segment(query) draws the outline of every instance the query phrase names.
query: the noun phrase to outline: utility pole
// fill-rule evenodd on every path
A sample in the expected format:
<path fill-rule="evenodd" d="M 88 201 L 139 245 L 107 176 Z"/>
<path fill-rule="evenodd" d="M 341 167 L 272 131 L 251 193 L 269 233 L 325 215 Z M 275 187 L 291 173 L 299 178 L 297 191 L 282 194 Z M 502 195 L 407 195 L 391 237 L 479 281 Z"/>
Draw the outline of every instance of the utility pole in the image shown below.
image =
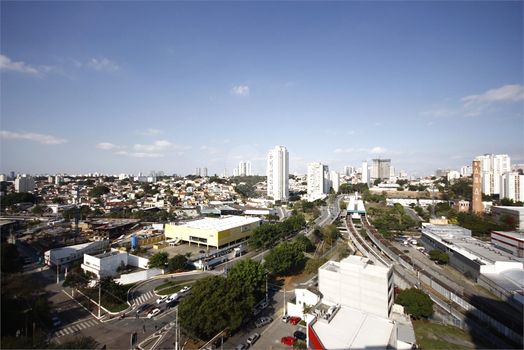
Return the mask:
<path fill-rule="evenodd" d="M 99 295 L 98 312 L 98 318 L 100 318 L 101 314 L 101 278 L 99 278 Z"/>
<path fill-rule="evenodd" d="M 59 264 L 57 262 L 57 285 L 59 282 L 59 276 L 60 272 L 59 268 Z"/>

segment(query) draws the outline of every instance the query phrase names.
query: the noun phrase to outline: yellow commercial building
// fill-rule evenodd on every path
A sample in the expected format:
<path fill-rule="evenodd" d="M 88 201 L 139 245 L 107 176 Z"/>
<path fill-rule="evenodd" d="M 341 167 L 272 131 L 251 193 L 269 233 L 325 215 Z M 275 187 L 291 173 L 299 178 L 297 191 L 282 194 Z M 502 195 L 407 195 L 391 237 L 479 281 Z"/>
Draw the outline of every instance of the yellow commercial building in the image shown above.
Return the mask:
<path fill-rule="evenodd" d="M 165 227 L 165 236 L 166 240 L 179 238 L 183 241 L 193 244 L 204 245 L 208 247 L 214 247 L 219 248 L 242 241 L 251 235 L 254 229 L 260 226 L 261 222 L 259 218 L 235 216 L 226 216 L 219 218 L 205 218 L 198 220 L 187 222 L 179 225 L 167 224 Z"/>

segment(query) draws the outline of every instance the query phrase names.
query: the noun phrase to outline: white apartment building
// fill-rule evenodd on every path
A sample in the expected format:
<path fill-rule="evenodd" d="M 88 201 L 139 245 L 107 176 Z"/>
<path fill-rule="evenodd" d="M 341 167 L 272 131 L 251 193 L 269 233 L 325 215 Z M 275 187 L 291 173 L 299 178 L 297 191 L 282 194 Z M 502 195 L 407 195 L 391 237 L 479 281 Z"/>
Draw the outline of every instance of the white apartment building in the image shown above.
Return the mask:
<path fill-rule="evenodd" d="M 34 191 L 35 189 L 35 180 L 30 175 L 24 174 L 22 176 L 18 176 L 14 181 L 15 189 L 16 192 L 25 192 Z"/>
<path fill-rule="evenodd" d="M 462 166 L 461 169 L 461 176 L 465 177 L 472 176 L 472 167 L 470 166 Z"/>
<path fill-rule="evenodd" d="M 501 176 L 505 173 L 511 171 L 510 158 L 508 155 L 501 155 L 485 154 L 485 155 L 476 157 L 475 160 L 480 161 L 481 168 L 482 186 L 482 192 L 487 195 L 500 194 L 501 188 L 500 189 L 501 180 Z"/>
<path fill-rule="evenodd" d="M 520 201 L 524 201 L 524 176 L 516 172 L 502 174 L 500 178 L 500 198 L 506 198 L 511 199 L 516 202 Z"/>
<path fill-rule="evenodd" d="M 201 174 L 201 170 L 200 167 L 196 167 L 195 175 L 198 176 L 202 175 Z"/>
<path fill-rule="evenodd" d="M 374 265 L 368 258 L 357 256 L 350 256 L 338 262 L 329 261 L 318 269 L 318 274 L 319 290 L 327 301 L 366 312 L 381 317 L 388 318 L 391 314 L 394 302 L 393 273 L 393 267 L 388 268 Z"/>
<path fill-rule="evenodd" d="M 208 171 L 207 167 L 204 167 L 203 170 L 203 177 L 207 177 L 208 175 Z"/>
<path fill-rule="evenodd" d="M 289 154 L 285 146 L 276 146 L 275 149 L 269 151 L 267 159 L 267 195 L 275 200 L 287 200 L 289 195 Z"/>
<path fill-rule="evenodd" d="M 324 169 L 322 163 L 312 163 L 307 166 L 307 193 L 311 201 L 313 201 L 319 198 L 323 198 L 325 193 L 324 186 Z"/>
<path fill-rule="evenodd" d="M 238 175 L 239 176 L 250 176 L 252 175 L 251 168 L 251 162 L 249 161 L 246 162 L 240 161 L 238 166 L 236 170 L 236 172 Z"/>
<path fill-rule="evenodd" d="M 355 167 L 349 166 L 344 166 L 344 169 L 343 174 L 347 176 L 350 176 L 355 173 Z"/>
<path fill-rule="evenodd" d="M 329 174 L 329 178 L 331 186 L 335 192 L 338 192 L 338 190 L 340 186 L 340 175 L 339 173 L 335 171 L 331 171 Z"/>
<path fill-rule="evenodd" d="M 389 179 L 390 175 L 391 159 L 382 159 L 378 158 L 380 159 L 373 159 L 372 162 L 371 175 L 371 179 Z"/>
<path fill-rule="evenodd" d="M 454 170 L 450 170 L 447 175 L 447 178 L 448 182 L 452 182 L 453 180 L 458 179 L 460 178 L 460 174 L 459 172 Z"/>
<path fill-rule="evenodd" d="M 369 188 L 370 182 L 370 175 L 369 166 L 367 161 L 363 161 L 362 164 L 362 169 L 361 173 L 362 175 L 361 179 L 362 183 L 366 183 L 368 186 Z"/>

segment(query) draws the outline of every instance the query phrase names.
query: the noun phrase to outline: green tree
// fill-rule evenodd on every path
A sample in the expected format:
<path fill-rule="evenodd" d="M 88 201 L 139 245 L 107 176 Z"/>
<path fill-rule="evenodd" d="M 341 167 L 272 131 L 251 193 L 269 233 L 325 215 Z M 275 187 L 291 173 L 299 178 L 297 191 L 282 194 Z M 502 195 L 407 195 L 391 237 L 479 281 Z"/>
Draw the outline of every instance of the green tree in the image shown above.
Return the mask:
<path fill-rule="evenodd" d="M 304 271 L 307 274 L 316 274 L 318 271 L 319 267 L 320 267 L 325 264 L 328 260 L 324 258 L 315 258 L 307 260 L 306 265 Z"/>
<path fill-rule="evenodd" d="M 429 253 L 430 259 L 437 261 L 442 264 L 444 264 L 448 263 L 449 259 L 449 255 L 446 253 L 442 251 L 438 250 L 431 250 Z"/>
<path fill-rule="evenodd" d="M 176 254 L 173 258 L 169 259 L 169 261 L 168 266 L 171 271 L 183 270 L 186 268 L 187 264 L 187 259 L 184 255 L 180 254 Z"/>
<path fill-rule="evenodd" d="M 168 264 L 168 260 L 169 254 L 166 252 L 159 252 L 155 254 L 149 259 L 148 266 L 151 268 L 157 267 L 163 269 L 164 269 L 167 264 Z"/>
<path fill-rule="evenodd" d="M 228 279 L 237 279 L 243 282 L 249 284 L 253 288 L 255 292 L 262 293 L 265 291 L 266 275 L 266 271 L 260 262 L 252 259 L 248 257 L 247 259 L 239 261 L 234 265 L 231 268 L 228 274 Z"/>
<path fill-rule="evenodd" d="M 89 196 L 94 197 L 99 197 L 110 192 L 110 189 L 106 186 L 97 186 L 88 192 L 88 194 Z"/>
<path fill-rule="evenodd" d="M 309 238 L 303 234 L 297 234 L 296 238 L 294 243 L 298 246 L 300 250 L 306 252 L 310 252 L 315 250 L 315 247 Z"/>
<path fill-rule="evenodd" d="M 23 265 L 20 259 L 20 254 L 18 249 L 15 244 L 11 244 L 6 242 L 2 242 L 1 245 L 1 266 L 0 266 L 2 273 L 12 273 L 21 272 L 23 269 Z M 4 278 L 4 276 L 1 277 Z"/>
<path fill-rule="evenodd" d="M 298 245 L 294 244 L 284 241 L 277 246 L 271 249 L 269 253 L 265 257 L 265 262 L 264 267 L 268 269 L 272 273 L 276 275 L 284 275 L 292 272 L 297 266 L 304 257 L 303 254 Z"/>
<path fill-rule="evenodd" d="M 185 329 L 199 337 L 209 339 L 217 333 L 227 327 L 234 331 L 240 328 L 243 319 L 252 312 L 255 304 L 255 300 L 252 287 L 236 278 L 226 278 L 218 276 L 208 276 L 195 282 L 191 293 L 181 301 L 178 308 L 180 324 Z"/>
<path fill-rule="evenodd" d="M 397 296 L 395 299 L 395 303 L 404 306 L 405 312 L 411 315 L 413 319 L 417 320 L 421 318 L 427 318 L 433 314 L 433 305 L 434 303 L 431 299 L 426 293 L 419 289 L 413 288 L 402 290 L 397 294 Z"/>
<path fill-rule="evenodd" d="M 31 209 L 31 212 L 35 214 L 35 215 L 42 216 L 43 213 L 47 210 L 47 206 L 45 205 L 37 205 Z"/>
<path fill-rule="evenodd" d="M 51 309 L 51 303 L 46 295 L 41 295 L 36 298 L 33 307 L 33 315 L 34 315 L 36 319 L 43 321 L 47 320 L 49 318 L 49 314 Z"/>
<path fill-rule="evenodd" d="M 81 270 L 77 273 L 69 273 L 66 277 L 63 283 L 63 287 L 69 287 L 73 289 L 73 297 L 74 295 L 74 290 L 77 289 L 86 288 L 89 282 L 89 277 Z"/>
<path fill-rule="evenodd" d="M 122 260 L 119 265 L 116 269 L 117 274 L 118 273 L 122 273 L 126 271 L 128 269 L 126 265 L 123 260 Z"/>

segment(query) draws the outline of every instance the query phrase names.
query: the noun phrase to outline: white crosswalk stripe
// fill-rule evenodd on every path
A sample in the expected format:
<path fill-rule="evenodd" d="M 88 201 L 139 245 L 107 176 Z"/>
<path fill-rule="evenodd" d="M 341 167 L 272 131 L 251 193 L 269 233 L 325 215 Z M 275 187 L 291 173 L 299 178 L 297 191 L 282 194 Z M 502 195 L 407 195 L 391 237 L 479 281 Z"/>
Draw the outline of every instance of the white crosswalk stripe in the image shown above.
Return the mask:
<path fill-rule="evenodd" d="M 55 333 L 55 337 L 59 337 L 67 335 L 73 333 L 81 331 L 82 329 L 86 329 L 90 327 L 92 327 L 98 324 L 95 320 L 88 320 L 78 324 L 68 327 L 58 331 Z"/>

